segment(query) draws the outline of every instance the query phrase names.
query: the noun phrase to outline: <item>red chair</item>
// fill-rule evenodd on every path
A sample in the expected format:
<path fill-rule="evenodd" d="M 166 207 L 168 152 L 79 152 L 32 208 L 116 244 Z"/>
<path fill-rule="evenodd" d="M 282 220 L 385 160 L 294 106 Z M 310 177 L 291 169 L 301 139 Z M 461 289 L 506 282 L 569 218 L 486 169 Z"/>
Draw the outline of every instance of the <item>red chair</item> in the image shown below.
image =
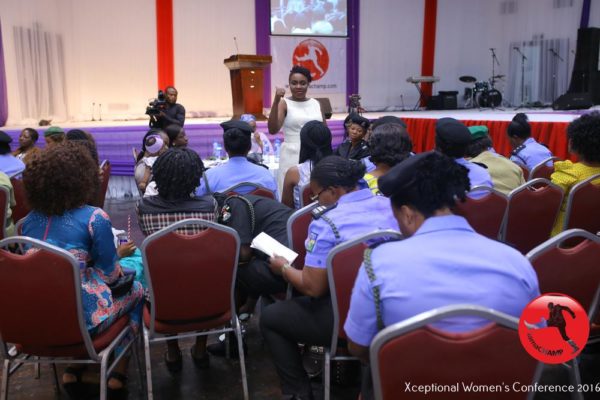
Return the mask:
<path fill-rule="evenodd" d="M 309 183 L 300 187 L 300 207 L 298 208 L 302 208 L 307 205 L 313 202 L 311 199 L 312 194 Z"/>
<path fill-rule="evenodd" d="M 6 229 L 6 220 L 7 210 L 9 206 L 10 198 L 10 193 L 8 188 L 4 186 L 0 186 L 0 224 L 2 224 L 2 228 L 0 230 L 0 240 L 5 238 L 7 236 Z"/>
<path fill-rule="evenodd" d="M 193 337 L 233 331 L 237 337 L 243 388 L 244 400 L 249 398 L 240 323 L 237 316 L 234 298 L 234 291 L 240 244 L 238 234 L 231 228 L 200 219 L 186 219 L 173 224 L 147 237 L 143 242 L 141 247 L 145 275 L 148 282 L 150 301 L 144 308 L 144 336 L 148 399 L 153 400 L 150 354 L 150 343 L 186 337 Z M 202 226 L 206 229 L 196 235 L 183 235 L 175 232 L 187 225 Z"/>
<path fill-rule="evenodd" d="M 308 233 L 308 228 L 312 220 L 312 210 L 319 205 L 315 202 L 296 211 L 290 216 L 287 222 L 287 231 L 288 243 L 291 247 L 298 255 L 293 264 L 294 268 L 301 269 L 304 267 L 304 262 L 306 254 L 305 243 Z"/>
<path fill-rule="evenodd" d="M 347 336 L 343 328 L 347 317 L 353 287 L 360 267 L 363 261 L 363 255 L 368 243 L 375 239 L 399 239 L 403 236 L 398 232 L 390 230 L 373 232 L 352 240 L 347 241 L 336 246 L 329 253 L 327 259 L 327 269 L 330 293 L 334 317 L 334 324 L 330 348 L 325 349 L 324 380 L 325 400 L 330 399 L 330 376 L 332 360 L 355 360 L 358 358 L 347 355 L 338 355 L 337 352 L 339 339 L 347 340 Z"/>
<path fill-rule="evenodd" d="M 600 174 L 596 174 L 573 186 L 568 196 L 567 201 L 564 221 L 563 230 L 567 230 L 576 228 L 585 230 L 595 234 L 600 231 L 600 213 L 597 211 L 600 204 Z"/>
<path fill-rule="evenodd" d="M 96 206 L 94 207 L 104 208 L 105 199 L 108 188 L 111 170 L 111 165 L 109 160 L 103 160 L 100 166 L 101 171 L 102 169 L 102 174 L 100 187 L 95 200 L 91 205 Z"/>
<path fill-rule="evenodd" d="M 538 380 L 542 368 L 526 351 L 520 343 L 518 331 L 519 319 L 494 310 L 472 305 L 453 305 L 428 311 L 385 328 L 377 334 L 370 346 L 370 357 L 375 396 L 376 400 L 403 399 L 422 399 L 426 397 L 422 392 L 406 391 L 406 383 L 416 386 L 436 384 L 440 385 L 455 385 L 461 382 L 478 385 L 498 385 L 501 381 L 510 385 L 516 381 L 524 385 Z M 427 326 L 440 320 L 457 316 L 477 317 L 489 320 L 491 323 L 479 329 L 464 333 L 450 333 Z M 490 398 L 511 400 L 528 398 L 528 393 L 519 394 L 512 391 L 497 392 L 492 395 L 469 392 L 465 392 L 462 388 L 456 392 L 445 392 L 441 394 L 430 394 L 432 399 L 457 400 Z"/>
<path fill-rule="evenodd" d="M 258 184 L 249 182 L 241 182 L 223 191 L 225 193 L 229 195 L 240 194 L 250 194 L 272 199 L 276 199 L 276 198 L 273 192 L 267 188 Z M 243 193 L 238 192 L 242 188 Z"/>
<path fill-rule="evenodd" d="M 26 194 L 23 182 L 21 179 L 11 178 L 10 180 L 13 187 L 14 195 L 16 204 L 13 209 L 12 216 L 14 223 L 26 216 L 31 210 L 27 200 Z"/>
<path fill-rule="evenodd" d="M 481 198 L 474 199 L 468 196 L 465 202 L 457 202 L 453 211 L 456 214 L 464 217 L 475 231 L 483 235 L 492 239 L 497 240 L 499 236 L 506 209 L 508 204 L 508 199 L 506 195 L 492 188 L 485 186 L 475 186 L 469 193 L 484 191 L 490 192 Z"/>
<path fill-rule="evenodd" d="M 502 232 L 500 239 L 514 247 L 524 254 L 549 238 L 562 203 L 564 193 L 560 187 L 543 178 L 538 178 L 529 181 L 512 191 L 508 197 L 508 205 Z"/>
<path fill-rule="evenodd" d="M 115 347 L 124 341 L 130 332 L 129 317 L 124 315 L 105 331 L 91 338 L 86 327 L 83 313 L 79 264 L 73 255 L 64 250 L 35 239 L 16 236 L 0 241 L 0 308 L 6 311 L 0 313 L 0 336 L 5 354 L 2 389 L 2 399 L 7 399 L 11 364 L 32 363 L 54 364 L 59 363 L 100 364 L 100 399 L 105 400 L 107 393 L 107 379 L 108 375 L 128 349 L 132 348 L 137 359 L 135 340 L 125 344 L 123 353 L 113 358 Z M 5 250 L 8 245 L 31 247 L 37 250 L 23 255 L 15 254 Z M 18 355 L 10 354 L 5 343 L 17 343 Z M 28 354 L 32 359 L 22 357 Z"/>
<path fill-rule="evenodd" d="M 551 176 L 554 171 L 554 162 L 561 160 L 557 157 L 550 157 L 535 165 L 532 169 L 529 175 L 529 180 L 533 180 L 539 178 L 543 178 L 549 180 L 551 179 Z M 549 162 L 553 162 L 551 166 L 545 165 Z"/>
<path fill-rule="evenodd" d="M 524 179 L 526 182 L 529 178 L 530 172 L 528 168 L 526 166 L 519 164 L 517 164 L 521 169 L 523 173 Z"/>

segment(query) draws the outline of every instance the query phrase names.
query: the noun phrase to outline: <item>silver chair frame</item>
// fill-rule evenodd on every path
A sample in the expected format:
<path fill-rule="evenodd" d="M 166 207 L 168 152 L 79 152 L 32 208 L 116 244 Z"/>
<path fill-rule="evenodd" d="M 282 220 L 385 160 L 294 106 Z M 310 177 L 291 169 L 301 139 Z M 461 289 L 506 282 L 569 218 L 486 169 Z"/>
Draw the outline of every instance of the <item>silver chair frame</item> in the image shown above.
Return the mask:
<path fill-rule="evenodd" d="M 581 188 L 590 184 L 595 180 L 600 179 L 600 174 L 596 174 L 580 182 L 573 186 L 568 195 L 567 200 L 565 215 L 563 223 L 563 228 L 562 226 L 563 231 L 567 229 L 570 217 L 573 207 L 573 199 L 575 195 Z"/>

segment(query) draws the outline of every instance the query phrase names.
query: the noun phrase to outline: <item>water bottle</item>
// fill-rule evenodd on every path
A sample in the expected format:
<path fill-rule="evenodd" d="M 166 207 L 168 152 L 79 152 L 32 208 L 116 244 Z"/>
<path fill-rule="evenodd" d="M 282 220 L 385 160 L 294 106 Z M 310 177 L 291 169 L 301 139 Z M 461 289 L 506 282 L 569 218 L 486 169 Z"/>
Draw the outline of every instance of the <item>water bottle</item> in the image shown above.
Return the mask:
<path fill-rule="evenodd" d="M 214 143 L 213 141 L 213 157 L 216 159 L 214 160 L 219 160 L 221 157 L 221 146 L 219 142 L 215 141 Z"/>
<path fill-rule="evenodd" d="M 276 139 L 274 143 L 275 162 L 279 163 L 280 157 L 281 142 L 280 139 Z"/>

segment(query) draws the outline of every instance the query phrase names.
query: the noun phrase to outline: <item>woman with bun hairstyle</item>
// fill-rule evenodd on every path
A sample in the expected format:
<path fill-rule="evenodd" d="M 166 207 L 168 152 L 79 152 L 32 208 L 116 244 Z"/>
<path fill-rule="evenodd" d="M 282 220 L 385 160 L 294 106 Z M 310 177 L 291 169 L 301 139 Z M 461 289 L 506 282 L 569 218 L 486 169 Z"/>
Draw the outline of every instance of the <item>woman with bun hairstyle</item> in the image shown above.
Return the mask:
<path fill-rule="evenodd" d="M 271 258 L 270 265 L 271 271 L 287 280 L 301 296 L 267 306 L 262 312 L 260 324 L 263 337 L 271 352 L 280 380 L 284 398 L 313 399 L 310 380 L 303 366 L 297 343 L 307 343 L 318 346 L 329 345 L 333 328 L 333 313 L 330 297 L 326 265 L 327 257 L 332 248 L 341 243 L 361 236 L 374 230 L 399 229 L 392 213 L 388 198 L 373 195 L 369 189 L 359 189 L 358 184 L 366 171 L 362 162 L 345 159 L 339 156 L 328 156 L 320 161 L 311 171 L 310 184 L 313 197 L 321 205 L 313 213 L 313 220 L 309 226 L 307 239 L 305 243 L 306 250 L 305 267 L 301 270 L 293 269 L 283 257 L 275 256 Z"/>
<path fill-rule="evenodd" d="M 510 160 L 522 166 L 527 167 L 530 171 L 538 164 L 542 161 L 553 156 L 548 148 L 531 137 L 531 129 L 527 115 L 523 113 L 517 113 L 507 128 L 507 133 L 512 149 Z"/>

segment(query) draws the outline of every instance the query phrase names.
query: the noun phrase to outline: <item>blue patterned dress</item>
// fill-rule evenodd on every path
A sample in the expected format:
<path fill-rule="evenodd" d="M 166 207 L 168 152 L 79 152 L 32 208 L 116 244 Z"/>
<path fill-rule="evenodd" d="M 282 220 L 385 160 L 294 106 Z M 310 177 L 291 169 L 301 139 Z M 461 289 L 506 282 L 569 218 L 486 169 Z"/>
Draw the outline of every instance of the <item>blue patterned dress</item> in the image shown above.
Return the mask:
<path fill-rule="evenodd" d="M 139 282 L 135 282 L 130 292 L 125 296 L 114 298 L 108 285 L 118 279 L 122 271 L 119 263 L 113 238 L 111 221 L 108 216 L 102 209 L 88 205 L 67 211 L 62 215 L 47 216 L 37 211 L 33 211 L 26 217 L 22 231 L 23 235 L 38 239 L 67 250 L 79 260 L 80 264 L 85 263 L 85 268 L 80 269 L 82 289 L 82 305 L 85 316 L 86 327 L 92 335 L 103 331 L 124 314 L 129 313 L 131 327 L 137 332 L 141 319 L 143 288 Z"/>

